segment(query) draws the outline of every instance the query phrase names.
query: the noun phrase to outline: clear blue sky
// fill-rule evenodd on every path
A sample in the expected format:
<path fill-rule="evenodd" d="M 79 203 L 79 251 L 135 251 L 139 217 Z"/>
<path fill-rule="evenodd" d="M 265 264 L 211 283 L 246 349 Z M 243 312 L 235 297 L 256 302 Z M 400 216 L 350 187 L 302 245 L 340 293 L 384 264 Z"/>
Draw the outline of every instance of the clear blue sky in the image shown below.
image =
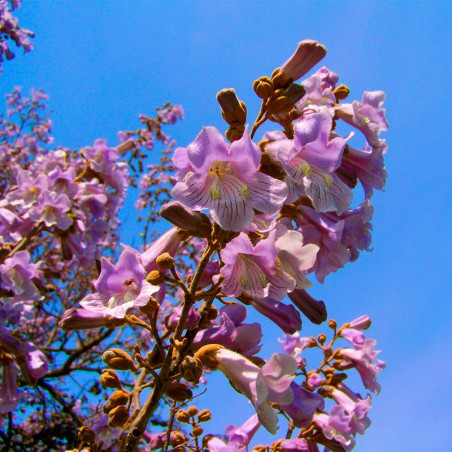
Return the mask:
<path fill-rule="evenodd" d="M 190 143 L 205 124 L 225 129 L 214 96 L 219 89 L 232 86 L 247 104 L 251 119 L 259 107 L 250 85 L 257 76 L 268 75 L 292 53 L 298 41 L 311 37 L 326 45 L 329 51 L 323 63 L 340 75 L 340 81 L 352 88 L 352 98 L 360 99 L 363 90 L 384 90 L 390 129 L 385 135 L 390 148 L 386 160 L 389 177 L 385 193 L 377 193 L 373 200 L 375 205 L 373 252 L 364 254 L 358 261 L 326 279 L 324 286 L 315 286 L 314 294 L 326 301 L 330 315 L 342 323 L 367 312 L 374 320 L 372 331 L 388 367 L 381 376 L 382 391 L 370 414 L 373 424 L 364 438 L 358 438 L 357 451 L 373 452 L 426 451 L 450 452 L 452 367 L 450 363 L 452 344 L 450 296 L 451 218 L 451 88 L 452 2 L 426 1 L 224 1 L 210 2 L 188 1 L 26 1 L 19 15 L 22 25 L 36 32 L 35 51 L 5 64 L 4 74 L 0 76 L 0 94 L 6 94 L 16 85 L 44 88 L 50 95 L 56 143 L 70 147 L 81 147 L 102 136 L 116 145 L 116 131 L 137 126 L 137 113 L 153 113 L 155 108 L 167 101 L 183 104 L 187 118 L 170 130 L 181 146 Z M 216 417 L 240 424 L 252 410 L 233 392 L 213 411 Z M 265 344 L 266 357 L 279 347 L 273 342 L 279 333 L 269 327 L 270 337 Z M 132 220 L 124 239 L 130 243 L 137 231 Z M 306 334 L 318 333 L 306 324 Z"/>

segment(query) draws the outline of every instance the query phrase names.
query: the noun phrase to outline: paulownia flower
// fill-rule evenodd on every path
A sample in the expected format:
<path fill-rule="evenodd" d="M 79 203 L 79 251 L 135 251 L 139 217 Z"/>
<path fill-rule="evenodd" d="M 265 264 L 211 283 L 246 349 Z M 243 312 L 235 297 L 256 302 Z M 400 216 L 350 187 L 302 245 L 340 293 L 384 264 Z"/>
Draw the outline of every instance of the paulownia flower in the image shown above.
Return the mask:
<path fill-rule="evenodd" d="M 176 184 L 172 191 L 172 198 L 195 210 L 209 209 L 213 218 L 223 229 L 233 231 L 240 231 L 252 222 L 255 214 L 254 209 L 266 213 L 275 213 L 280 209 L 287 196 L 287 187 L 285 183 L 262 173 L 258 172 L 261 156 L 261 152 L 258 146 L 252 142 L 246 130 L 241 139 L 228 146 L 219 131 L 213 127 L 206 127 L 187 148 L 185 153 L 183 148 L 178 148 L 178 152 L 174 157 L 174 163 L 177 168 L 186 168 L 179 176 L 185 173 L 184 179 Z"/>
<path fill-rule="evenodd" d="M 93 283 L 96 290 L 94 294 L 87 295 L 80 303 L 87 310 L 98 312 L 123 319 L 129 309 L 145 306 L 149 301 L 152 294 L 156 293 L 161 287 L 149 284 L 145 278 L 145 270 L 138 252 L 129 247 L 125 247 L 115 267 L 103 257 L 101 264 L 101 271 L 98 279 Z"/>

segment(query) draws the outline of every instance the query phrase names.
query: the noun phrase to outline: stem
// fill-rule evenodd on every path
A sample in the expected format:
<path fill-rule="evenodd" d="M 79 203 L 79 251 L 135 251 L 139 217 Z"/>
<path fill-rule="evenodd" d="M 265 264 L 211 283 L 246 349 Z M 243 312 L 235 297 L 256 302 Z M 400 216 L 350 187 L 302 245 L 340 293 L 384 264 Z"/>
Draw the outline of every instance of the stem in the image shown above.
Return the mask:
<path fill-rule="evenodd" d="M 176 412 L 176 401 L 173 401 L 172 405 L 170 409 L 170 417 L 168 423 L 168 430 L 167 428 L 165 443 L 162 452 L 166 452 L 168 448 L 171 434 L 174 422 L 174 420 Z"/>
<path fill-rule="evenodd" d="M 146 428 L 148 422 L 158 405 L 170 382 L 170 371 L 175 369 L 175 365 L 182 359 L 187 349 L 184 347 L 184 353 L 179 352 L 178 358 L 173 362 L 173 353 L 174 347 L 170 346 L 159 374 L 155 381 L 154 388 L 135 419 L 132 423 L 121 447 L 121 452 L 131 452 L 135 451 Z M 201 258 L 199 264 L 189 288 L 189 293 L 185 295 L 183 303 L 183 309 L 177 326 L 172 337 L 173 343 L 180 339 L 183 331 L 186 327 L 186 322 L 190 309 L 196 301 L 195 294 L 202 274 L 215 248 L 209 244 Z"/>
<path fill-rule="evenodd" d="M 263 116 L 266 111 L 266 102 L 264 101 L 263 100 L 260 111 L 254 122 L 252 129 L 250 133 L 250 137 L 252 140 L 258 128 L 262 123 L 266 121 L 267 117 L 267 115 Z"/>

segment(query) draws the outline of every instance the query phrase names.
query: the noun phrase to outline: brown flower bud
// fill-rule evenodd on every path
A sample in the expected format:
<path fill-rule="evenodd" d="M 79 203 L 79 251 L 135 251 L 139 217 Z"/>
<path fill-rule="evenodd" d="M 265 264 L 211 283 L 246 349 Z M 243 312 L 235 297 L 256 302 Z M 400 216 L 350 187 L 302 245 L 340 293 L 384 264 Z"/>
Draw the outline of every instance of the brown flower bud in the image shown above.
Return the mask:
<path fill-rule="evenodd" d="M 302 98 L 306 92 L 304 87 L 298 84 L 292 83 L 278 95 L 275 99 L 270 101 L 267 108 L 269 113 L 278 114 L 278 113 L 289 112 L 292 110 L 296 102 Z"/>
<path fill-rule="evenodd" d="M 324 334 L 320 334 L 317 338 L 318 342 L 323 345 L 326 341 L 327 338 L 326 337 Z"/>
<path fill-rule="evenodd" d="M 225 348 L 218 344 L 209 344 L 203 346 L 195 353 L 194 358 L 199 359 L 203 366 L 209 367 L 209 368 L 213 369 L 217 368 L 218 364 L 219 364 L 216 358 L 216 354 L 220 349 Z"/>
<path fill-rule="evenodd" d="M 196 383 L 198 382 L 202 374 L 202 364 L 200 360 L 190 356 L 186 356 L 181 363 L 179 367 L 179 371 L 185 380 Z"/>
<path fill-rule="evenodd" d="M 95 432 L 89 428 L 85 426 L 83 426 L 79 429 L 78 434 L 78 436 L 80 440 L 84 443 L 92 444 L 95 440 Z"/>
<path fill-rule="evenodd" d="M 192 432 L 195 437 L 197 437 L 203 434 L 204 431 L 202 427 L 200 426 L 196 426 L 194 427 Z"/>
<path fill-rule="evenodd" d="M 193 417 L 198 413 L 198 408 L 194 405 L 190 405 L 192 406 L 188 407 L 187 411 L 190 416 Z"/>
<path fill-rule="evenodd" d="M 153 270 L 147 275 L 146 280 L 152 285 L 159 285 L 163 283 L 165 281 L 164 274 L 157 270 Z"/>
<path fill-rule="evenodd" d="M 148 316 L 152 316 L 156 310 L 160 305 L 156 299 L 152 296 L 151 296 L 147 304 L 143 306 L 140 307 L 140 311 L 147 315 Z"/>
<path fill-rule="evenodd" d="M 128 410 L 126 406 L 124 405 L 119 405 L 111 410 L 109 413 L 109 426 L 112 427 L 122 427 L 127 421 L 129 417 Z"/>
<path fill-rule="evenodd" d="M 346 85 L 342 84 L 340 85 L 334 89 L 333 93 L 337 101 L 342 100 L 347 98 L 350 93 L 350 90 Z"/>
<path fill-rule="evenodd" d="M 176 414 L 176 418 L 179 422 L 183 423 L 187 423 L 189 421 L 190 417 L 187 411 L 185 410 L 179 410 Z"/>
<path fill-rule="evenodd" d="M 102 360 L 107 365 L 111 368 L 117 370 L 131 370 L 135 372 L 137 370 L 134 364 L 132 357 L 126 352 L 118 348 L 107 350 L 107 351 L 103 353 Z"/>
<path fill-rule="evenodd" d="M 176 401 L 184 401 L 188 399 L 191 399 L 193 395 L 191 390 L 184 384 L 179 382 L 172 382 L 167 388 L 165 392 L 167 396 Z"/>
<path fill-rule="evenodd" d="M 330 319 L 328 322 L 328 327 L 330 327 L 332 329 L 336 329 L 337 327 L 337 323 L 334 319 Z"/>
<path fill-rule="evenodd" d="M 200 411 L 198 417 L 198 422 L 206 422 L 211 420 L 212 418 L 212 414 L 209 409 L 204 409 Z"/>
<path fill-rule="evenodd" d="M 174 264 L 174 259 L 168 252 L 162 254 L 157 257 L 156 262 L 157 266 L 162 270 L 169 270 Z"/>
<path fill-rule="evenodd" d="M 238 140 L 242 138 L 245 129 L 244 125 L 235 123 L 231 125 L 231 126 L 226 132 L 226 137 L 229 141 L 233 142 Z"/>
<path fill-rule="evenodd" d="M 246 305 L 250 305 L 252 303 L 253 299 L 253 297 L 249 295 L 244 292 L 240 295 L 241 296 L 236 297 L 239 301 Z"/>
<path fill-rule="evenodd" d="M 107 414 L 114 408 L 115 408 L 120 405 L 125 405 L 128 403 L 129 399 L 129 394 L 122 390 L 118 390 L 114 392 L 104 404 L 103 407 L 103 412 Z"/>
<path fill-rule="evenodd" d="M 247 111 L 246 110 L 246 106 L 243 102 L 239 100 L 236 94 L 234 89 L 230 88 L 228 89 L 223 89 L 217 93 L 217 100 L 220 104 L 222 116 L 227 123 L 231 125 L 234 123 L 245 124 Z"/>
<path fill-rule="evenodd" d="M 121 389 L 122 387 L 120 380 L 117 374 L 114 370 L 110 369 L 103 369 L 100 377 L 100 381 L 101 385 L 105 388 L 110 388 Z"/>
<path fill-rule="evenodd" d="M 273 82 L 269 77 L 264 76 L 254 81 L 253 86 L 253 88 L 258 97 L 262 99 L 266 99 L 272 95 L 274 91 L 274 87 Z"/>

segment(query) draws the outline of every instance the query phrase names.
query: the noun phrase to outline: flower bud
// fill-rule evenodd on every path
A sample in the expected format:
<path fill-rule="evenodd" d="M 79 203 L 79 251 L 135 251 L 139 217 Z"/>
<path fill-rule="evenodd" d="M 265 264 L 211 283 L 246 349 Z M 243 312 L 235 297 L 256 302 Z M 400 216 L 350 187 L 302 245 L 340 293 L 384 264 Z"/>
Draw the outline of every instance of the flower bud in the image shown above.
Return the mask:
<path fill-rule="evenodd" d="M 342 84 L 340 85 L 334 89 L 333 93 L 337 101 L 346 99 L 350 93 L 350 90 L 346 85 Z"/>
<path fill-rule="evenodd" d="M 230 88 L 228 89 L 223 89 L 217 93 L 217 100 L 220 104 L 222 116 L 227 123 L 231 125 L 234 123 L 245 124 L 246 120 L 246 113 L 247 113 L 245 104 L 239 100 L 236 94 L 234 89 Z"/>
<path fill-rule="evenodd" d="M 105 388 L 110 388 L 121 389 L 122 387 L 120 380 L 117 374 L 114 370 L 110 369 L 103 369 L 100 377 L 100 381 L 101 385 Z"/>
<path fill-rule="evenodd" d="M 207 311 L 207 316 L 206 316 L 208 320 L 214 320 L 217 318 L 218 314 L 218 310 L 214 305 L 210 306 L 208 313 Z"/>
<path fill-rule="evenodd" d="M 205 238 L 210 237 L 211 229 L 211 224 L 209 218 L 204 213 L 191 210 L 187 207 L 177 201 L 173 201 L 163 205 L 159 213 L 159 215 L 176 226 L 187 232 L 191 235 L 196 237 Z"/>
<path fill-rule="evenodd" d="M 107 365 L 111 368 L 117 370 L 131 370 L 135 372 L 136 370 L 132 357 L 126 352 L 118 348 L 108 350 L 103 353 L 102 360 Z"/>
<path fill-rule="evenodd" d="M 124 405 L 119 405 L 111 410 L 109 413 L 109 426 L 114 428 L 115 427 L 122 427 L 127 421 L 129 417 L 128 410 L 126 406 Z"/>
<path fill-rule="evenodd" d="M 187 411 L 190 416 L 193 417 L 198 413 L 198 409 L 195 405 L 191 405 L 193 406 L 188 407 Z"/>
<path fill-rule="evenodd" d="M 114 408 L 121 405 L 125 405 L 128 403 L 129 399 L 129 394 L 122 390 L 118 390 L 114 392 L 104 404 L 103 407 L 103 412 L 107 414 Z"/>
<path fill-rule="evenodd" d="M 211 420 L 212 418 L 212 414 L 209 409 L 204 409 L 200 411 L 198 417 L 198 422 L 206 422 Z"/>
<path fill-rule="evenodd" d="M 146 280 L 152 285 L 158 285 L 162 284 L 165 280 L 164 274 L 157 270 L 153 270 L 147 275 Z"/>
<path fill-rule="evenodd" d="M 327 51 L 326 47 L 313 40 L 304 40 L 298 44 L 297 49 L 279 69 L 278 73 L 271 77 L 275 86 L 285 86 L 289 83 L 299 79 L 304 75 L 324 57 Z"/>
<path fill-rule="evenodd" d="M 325 342 L 327 338 L 326 337 L 324 334 L 320 334 L 317 338 L 318 342 L 323 345 Z"/>
<path fill-rule="evenodd" d="M 178 410 L 176 414 L 176 418 L 179 422 L 183 423 L 187 423 L 189 421 L 190 417 L 187 411 L 185 410 Z"/>
<path fill-rule="evenodd" d="M 316 324 L 320 324 L 327 319 L 327 313 L 325 303 L 321 301 L 316 300 L 303 289 L 296 289 L 288 295 L 297 308 L 312 322 Z"/>
<path fill-rule="evenodd" d="M 219 363 L 216 358 L 216 354 L 219 350 L 225 348 L 218 344 L 209 344 L 203 346 L 195 353 L 194 358 L 199 359 L 203 366 L 208 367 L 212 369 L 216 369 Z"/>
<path fill-rule="evenodd" d="M 349 324 L 349 328 L 351 328 L 359 330 L 364 330 L 368 329 L 371 325 L 371 320 L 369 316 L 367 315 L 363 315 L 354 320 Z"/>
<path fill-rule="evenodd" d="M 169 270 L 174 264 L 174 258 L 168 253 L 163 253 L 157 257 L 156 262 L 157 266 L 162 270 Z"/>
<path fill-rule="evenodd" d="M 272 81 L 269 77 L 263 76 L 256 80 L 255 80 L 253 84 L 253 88 L 258 97 L 262 99 L 266 99 L 272 95 L 274 91 L 274 86 Z"/>
<path fill-rule="evenodd" d="M 185 380 L 196 383 L 198 382 L 202 374 L 202 364 L 200 360 L 190 356 L 186 356 L 181 363 L 179 367 L 179 371 Z"/>
<path fill-rule="evenodd" d="M 270 113 L 276 114 L 291 111 L 295 104 L 299 100 L 303 97 L 306 92 L 304 87 L 298 84 L 292 83 L 287 88 L 282 91 L 276 99 L 270 101 L 267 108 Z"/>
<path fill-rule="evenodd" d="M 105 321 L 105 327 L 110 328 L 108 329 L 113 329 L 123 325 L 126 323 L 126 320 L 124 319 L 117 318 L 113 316 L 108 316 Z"/>
<path fill-rule="evenodd" d="M 241 139 L 245 130 L 245 126 L 241 124 L 233 123 L 230 128 L 226 131 L 226 137 L 229 141 L 233 142 Z"/>
<path fill-rule="evenodd" d="M 334 319 L 330 319 L 328 322 L 328 327 L 330 327 L 332 329 L 336 329 L 337 327 L 337 323 Z"/>
<path fill-rule="evenodd" d="M 165 392 L 167 396 L 176 401 L 184 401 L 193 397 L 192 392 L 185 384 L 178 382 L 172 382 L 167 388 Z"/>
<path fill-rule="evenodd" d="M 202 427 L 200 426 L 196 426 L 194 427 L 192 432 L 195 437 L 201 436 L 204 431 Z"/>
<path fill-rule="evenodd" d="M 78 434 L 78 436 L 81 442 L 90 444 L 94 443 L 95 439 L 95 432 L 89 428 L 85 426 L 83 426 L 79 429 Z"/>

